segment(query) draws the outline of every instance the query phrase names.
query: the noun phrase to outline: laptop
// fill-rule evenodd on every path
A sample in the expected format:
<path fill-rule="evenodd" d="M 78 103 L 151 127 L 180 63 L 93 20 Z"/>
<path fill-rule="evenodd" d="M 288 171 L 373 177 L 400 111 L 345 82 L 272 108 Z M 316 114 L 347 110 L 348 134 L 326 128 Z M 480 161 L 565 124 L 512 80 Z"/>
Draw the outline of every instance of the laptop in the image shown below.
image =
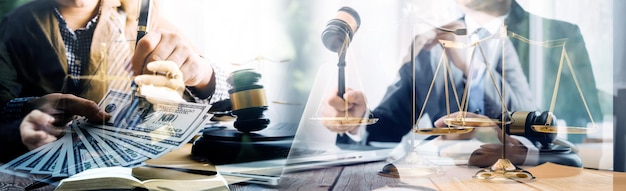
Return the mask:
<path fill-rule="evenodd" d="M 335 144 L 337 138 L 337 134 L 330 131 L 324 127 L 318 121 L 302 119 L 304 120 L 297 124 L 294 123 L 293 128 L 297 128 L 296 134 L 289 152 L 288 157 L 277 159 L 228 164 L 216 165 L 217 170 L 226 177 L 231 176 L 240 178 L 244 178 L 244 182 L 250 183 L 270 185 L 278 185 L 280 181 L 280 177 L 286 173 L 318 169 L 334 166 L 348 165 L 386 160 L 390 155 L 392 148 L 378 147 L 374 147 L 365 145 L 349 144 Z"/>
<path fill-rule="evenodd" d="M 216 167 L 221 174 L 227 176 L 245 177 L 249 179 L 245 182 L 272 185 L 277 185 L 282 174 L 292 172 L 324 168 L 331 166 L 347 165 L 386 160 L 390 155 L 393 148 L 387 147 L 375 147 L 363 145 L 346 145 L 336 144 L 337 134 L 327 129 L 317 117 L 321 116 L 319 112 L 319 107 L 323 100 L 324 95 L 328 95 L 333 83 L 338 82 L 328 77 L 325 69 L 320 69 L 311 90 L 303 111 L 299 118 L 295 117 L 296 121 L 290 128 L 296 128 L 295 135 L 288 153 L 288 157 L 284 158 L 231 164 L 216 165 Z M 272 117 L 281 118 L 286 118 L 283 116 L 295 113 L 296 111 L 288 113 L 278 108 Z M 328 65 L 329 69 L 333 69 L 332 65 Z M 277 109 L 275 106 L 270 108 Z"/>
<path fill-rule="evenodd" d="M 387 148 L 372 148 L 369 150 L 350 150 L 344 149 L 336 151 L 308 150 L 311 153 L 319 153 L 316 155 L 311 155 L 296 157 L 290 157 L 283 159 L 278 159 L 239 163 L 216 165 L 216 167 L 221 174 L 225 176 L 231 176 L 243 178 L 249 178 L 243 182 L 271 185 L 278 185 L 281 176 L 286 173 L 325 168 L 335 166 L 348 165 L 385 160 L 389 155 L 391 149 Z"/>

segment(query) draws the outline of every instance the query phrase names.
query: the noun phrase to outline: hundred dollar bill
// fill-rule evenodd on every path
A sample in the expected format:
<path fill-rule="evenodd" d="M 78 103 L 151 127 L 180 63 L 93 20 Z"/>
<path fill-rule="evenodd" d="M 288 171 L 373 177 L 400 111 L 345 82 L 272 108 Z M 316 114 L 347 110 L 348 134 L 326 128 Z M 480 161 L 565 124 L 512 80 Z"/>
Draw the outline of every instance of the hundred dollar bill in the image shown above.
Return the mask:
<path fill-rule="evenodd" d="M 108 130 L 135 133 L 140 133 L 160 139 L 166 139 L 176 141 L 182 141 L 199 130 L 197 127 L 203 124 L 205 117 L 211 105 L 205 104 L 172 102 L 154 99 L 149 102 L 142 97 L 136 96 L 134 101 L 129 101 L 130 96 L 127 94 L 110 90 L 100 103 L 100 107 L 104 108 L 104 110 L 112 116 L 106 123 L 98 125 L 95 127 Z"/>
<path fill-rule="evenodd" d="M 177 146 L 181 141 L 174 141 L 166 139 L 159 137 L 155 137 L 139 132 L 114 131 L 106 129 L 102 129 L 98 127 L 91 127 L 92 131 L 95 134 L 101 135 L 105 134 L 117 138 L 122 138 L 132 140 L 138 143 L 147 144 L 151 145 L 150 147 L 156 146 L 160 147 L 164 147 L 169 149 Z M 90 127 L 88 124 L 86 127 Z"/>
<path fill-rule="evenodd" d="M 102 145 L 108 149 L 109 149 L 117 154 L 117 156 L 121 162 L 122 166 L 129 166 L 145 161 L 149 158 L 137 152 L 130 148 L 125 147 L 117 142 L 118 141 L 108 139 L 108 138 L 101 135 L 104 130 L 88 129 L 88 132 L 94 136 L 94 138 L 99 139 L 101 143 L 105 143 Z"/>
<path fill-rule="evenodd" d="M 54 171 L 57 163 L 59 163 L 61 157 L 65 158 L 65 154 L 62 154 L 62 145 L 59 145 L 59 147 L 57 147 L 53 150 L 51 149 L 38 164 L 36 164 L 30 172 L 34 174 L 45 174 L 52 175 Z"/>
<path fill-rule="evenodd" d="M 119 126 L 119 124 L 114 124 L 117 119 L 119 121 L 125 114 L 125 107 L 129 107 L 132 98 L 130 94 L 117 91 L 113 90 L 109 90 L 99 104 L 99 107 L 103 109 L 112 116 L 109 120 L 105 122 L 106 125 Z"/>
<path fill-rule="evenodd" d="M 42 156 L 42 154 L 46 152 L 51 148 L 44 145 L 39 147 L 24 154 L 16 158 L 1 166 L 0 167 L 0 171 L 5 173 L 19 176 L 24 177 L 29 177 L 30 175 L 29 173 L 25 172 L 21 172 L 16 169 L 19 165 L 20 166 L 24 165 L 24 163 L 31 162 L 38 156 Z"/>
<path fill-rule="evenodd" d="M 42 146 L 40 146 L 45 148 L 36 153 L 29 159 L 25 161 L 16 167 L 15 169 L 30 171 L 33 170 L 36 165 L 43 161 L 47 153 L 60 147 L 61 143 L 59 141 L 55 141 Z"/>
<path fill-rule="evenodd" d="M 56 160 L 60 160 L 61 161 L 57 162 L 52 175 L 54 177 L 68 177 L 69 175 L 69 157 L 67 156 L 69 152 L 67 151 L 72 148 L 72 143 L 71 139 L 72 137 L 71 133 L 66 133 L 60 140 L 62 143 L 61 153 L 63 156 Z"/>
<path fill-rule="evenodd" d="M 84 126 L 88 129 L 94 134 L 107 134 L 114 137 L 120 137 L 137 141 L 138 142 L 148 143 L 154 145 L 164 147 L 175 148 L 179 147 L 188 142 L 197 134 L 188 134 L 184 136 L 182 140 L 179 141 L 175 140 L 169 139 L 170 137 L 165 138 L 158 136 L 154 136 L 150 134 L 138 132 L 114 131 L 113 130 L 96 127 L 92 124 L 85 124 Z M 189 127 L 189 129 L 196 129 L 191 132 L 198 132 L 203 126 L 199 125 L 205 122 L 199 124 L 195 127 Z M 204 116 L 205 120 L 210 119 L 209 115 Z"/>
<path fill-rule="evenodd" d="M 172 147 L 164 147 L 148 143 L 132 140 L 134 139 L 129 139 L 122 137 L 108 135 L 110 134 L 102 133 L 104 134 L 99 134 L 99 136 L 112 141 L 127 148 L 132 148 L 134 151 L 150 158 L 157 158 L 170 151 Z"/>
<path fill-rule="evenodd" d="M 68 158 L 68 174 L 71 175 L 90 169 L 99 167 L 97 163 L 96 163 L 86 147 L 81 140 L 80 136 L 76 132 L 72 132 L 72 137 L 71 142 L 72 144 L 72 148 L 68 150 L 67 156 Z"/>
<path fill-rule="evenodd" d="M 65 148 L 66 142 L 65 140 L 69 138 L 72 135 L 68 134 L 65 134 L 65 135 L 58 140 L 57 139 L 58 144 L 59 145 L 51 149 L 51 150 L 45 154 L 44 158 L 36 165 L 35 166 L 30 172 L 34 174 L 46 174 L 51 175 L 55 172 L 55 167 L 62 162 L 64 162 L 64 158 L 66 158 L 66 153 Z"/>
<path fill-rule="evenodd" d="M 98 166 L 102 167 L 106 167 L 117 166 L 121 164 L 112 154 L 113 151 L 110 152 L 102 148 L 102 146 L 94 136 L 90 134 L 84 129 L 79 128 L 75 128 L 72 130 L 76 131 L 85 146 L 98 165 Z"/>

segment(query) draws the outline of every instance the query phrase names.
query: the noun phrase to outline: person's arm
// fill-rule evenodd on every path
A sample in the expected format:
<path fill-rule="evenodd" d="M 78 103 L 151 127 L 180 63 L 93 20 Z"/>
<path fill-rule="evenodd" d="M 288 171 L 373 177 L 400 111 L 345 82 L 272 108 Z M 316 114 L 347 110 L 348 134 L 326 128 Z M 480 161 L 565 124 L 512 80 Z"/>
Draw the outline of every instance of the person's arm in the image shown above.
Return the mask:
<path fill-rule="evenodd" d="M 38 98 L 36 97 L 24 97 L 20 98 L 16 98 L 12 99 L 7 103 L 4 106 L 2 112 L 0 112 L 1 116 L 0 121 L 9 121 L 21 119 L 28 111 L 25 111 L 24 106 L 24 104 L 32 100 Z"/>
<path fill-rule="evenodd" d="M 363 118 L 367 111 L 366 99 L 363 92 L 347 88 L 345 92 L 342 97 L 337 96 L 337 90 L 333 91 L 325 96 L 321 111 L 323 116 L 333 118 Z M 339 124 L 332 120 L 328 121 L 321 122 L 331 131 L 337 133 L 348 133 L 356 135 L 361 125 L 353 125 L 351 124 L 347 125 Z"/>
<path fill-rule="evenodd" d="M 192 94 L 198 99 L 203 100 L 207 100 L 218 101 L 224 98 L 228 87 L 221 71 L 217 71 L 213 65 L 209 63 L 198 53 L 194 50 L 185 38 L 175 33 L 164 31 L 152 31 L 144 36 L 140 41 L 132 58 L 131 62 L 133 66 L 134 73 L 138 75 L 149 73 L 143 65 L 155 61 L 171 61 L 177 64 L 182 73 L 184 84 L 190 89 Z"/>
<path fill-rule="evenodd" d="M 368 141 L 393 142 L 398 142 L 410 131 L 417 119 L 420 109 L 424 108 L 424 113 L 429 113 L 431 117 L 441 115 L 442 107 L 445 107 L 434 101 L 439 99 L 433 97 L 443 97 L 443 95 L 434 95 L 438 93 L 429 92 L 430 82 L 433 80 L 434 74 L 433 62 L 431 54 L 437 55 L 442 51 L 439 40 L 443 40 L 464 42 L 468 38 L 437 29 L 432 29 L 431 31 L 415 36 L 407 54 L 403 60 L 404 63 L 399 70 L 399 79 L 388 87 L 386 93 L 381 102 L 372 112 L 373 116 L 380 119 L 376 124 L 367 126 Z M 463 55 L 458 49 L 448 49 L 447 52 L 451 59 L 459 61 L 464 60 Z M 465 27 L 463 23 L 459 21 L 455 21 L 441 27 L 454 30 Z M 412 75 L 413 69 L 411 63 L 411 57 L 415 56 L 415 84 L 412 84 Z M 455 62 L 455 66 L 460 70 L 465 72 L 464 63 Z M 423 105 L 426 97 L 430 93 L 434 94 L 429 99 L 430 104 L 426 106 Z M 411 92 L 415 90 L 415 98 L 411 98 Z M 413 119 L 411 114 L 415 114 Z"/>
<path fill-rule="evenodd" d="M 220 67 L 216 64 L 210 61 L 206 61 L 211 67 L 213 71 L 213 76 L 209 84 L 206 89 L 202 90 L 194 87 L 189 87 L 186 89 L 188 94 L 192 96 L 196 103 L 208 103 L 212 104 L 222 100 L 229 99 L 229 95 L 228 90 L 232 88 L 230 84 L 228 84 L 226 80 L 228 75 L 224 69 Z"/>
<path fill-rule="evenodd" d="M 412 127 L 413 122 L 410 114 L 416 114 L 411 110 L 413 109 L 411 93 L 413 91 L 412 76 L 412 67 L 410 62 L 406 62 L 399 70 L 399 74 L 397 79 L 393 84 L 389 85 L 381 102 L 372 112 L 373 117 L 379 118 L 377 123 L 367 126 L 368 142 L 372 141 L 383 142 L 397 142 L 401 141 L 402 137 L 408 133 Z M 417 57 L 415 66 L 417 71 L 422 71 L 416 77 L 416 87 L 415 112 L 419 112 L 423 104 L 425 96 L 433 76 L 431 65 L 430 55 L 430 51 L 422 51 Z M 429 107 L 429 112 L 434 112 L 433 107 Z M 432 103 L 429 105 L 436 105 L 439 103 Z"/>
<path fill-rule="evenodd" d="M 374 141 L 379 142 L 400 142 L 403 136 L 407 134 L 413 126 L 414 120 L 417 120 L 417 115 L 422 107 L 432 80 L 434 76 L 434 71 L 432 63 L 431 56 L 433 50 L 429 51 L 420 51 L 415 60 L 415 73 L 416 71 L 415 87 L 413 87 L 412 80 L 412 67 L 411 62 L 406 62 L 399 68 L 397 80 L 387 87 L 386 93 L 378 106 L 372 110 L 371 116 L 379 119 L 376 123 L 366 126 L 366 136 L 367 143 Z M 430 103 L 424 111 L 432 117 L 439 115 L 441 113 L 438 101 L 433 101 L 435 96 L 430 97 Z M 411 93 L 415 89 L 415 101 L 412 100 Z M 415 113 L 415 118 L 410 117 Z M 438 47 L 437 51 L 442 50 Z M 415 104 L 414 109 L 412 104 Z"/>
<path fill-rule="evenodd" d="M 16 63 L 23 62 L 20 57 L 15 55 L 21 55 L 27 51 L 23 49 L 23 43 L 20 38 L 16 38 L 14 34 L 19 33 L 22 25 L 16 24 L 14 19 L 4 18 L 0 25 L 0 108 L 2 109 L 0 113 L 0 121 L 9 121 L 20 120 L 29 111 L 23 111 L 22 106 L 29 101 L 37 97 L 18 97 L 20 93 L 21 89 L 23 89 L 22 84 L 18 83 L 17 74 L 17 70 L 14 65 Z"/>
<path fill-rule="evenodd" d="M 29 151 L 27 147 L 22 143 L 20 133 L 20 124 L 22 121 L 22 119 L 16 119 L 18 120 L 5 121 L 0 124 L 0 149 L 3 153 L 0 157 L 0 163 L 6 163 L 11 160 Z"/>
<path fill-rule="evenodd" d="M 132 67 L 135 75 L 140 75 L 146 72 L 144 65 L 153 61 L 172 61 L 178 64 L 180 70 L 183 74 L 184 81 L 186 88 L 185 95 L 187 100 L 202 103 L 214 103 L 228 98 L 229 95 L 227 91 L 231 88 L 226 81 L 227 75 L 223 69 L 203 56 L 195 45 L 173 24 L 161 14 L 161 1 L 153 0 L 151 5 L 148 32 L 138 43 L 134 53 L 131 59 Z M 135 1 L 122 0 L 121 7 L 128 15 L 130 27 L 125 27 L 127 31 L 133 33 L 136 29 L 133 18 L 137 18 L 138 5 Z"/>

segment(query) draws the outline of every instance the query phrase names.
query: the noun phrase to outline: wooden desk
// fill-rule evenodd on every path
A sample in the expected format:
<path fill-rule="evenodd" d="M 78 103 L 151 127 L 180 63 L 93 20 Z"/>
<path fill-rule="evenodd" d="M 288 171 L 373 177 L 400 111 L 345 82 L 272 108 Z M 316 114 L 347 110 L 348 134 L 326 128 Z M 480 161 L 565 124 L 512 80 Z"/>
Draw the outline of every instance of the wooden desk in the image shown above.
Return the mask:
<path fill-rule="evenodd" d="M 626 186 L 626 173 L 613 172 L 575 168 L 571 167 L 559 166 L 552 164 L 548 166 L 540 166 L 533 168 L 525 168 L 533 173 L 538 178 L 528 182 L 517 182 L 513 181 L 501 182 L 487 182 L 471 178 L 481 168 L 462 166 L 444 166 L 445 173 L 443 175 L 429 178 L 390 178 L 377 175 L 377 171 L 387 163 L 377 162 L 339 167 L 334 167 L 309 171 L 285 174 L 281 180 L 281 184 L 275 187 L 247 184 L 239 184 L 231 185 L 231 190 L 392 190 L 396 189 L 419 190 L 522 190 L 562 190 L 566 191 L 577 190 L 624 190 Z M 562 174 L 566 171 L 570 173 L 565 177 L 556 174 Z M 572 173 L 577 171 L 577 175 Z"/>
<path fill-rule="evenodd" d="M 252 190 L 389 190 L 398 189 L 421 190 L 528 190 L 562 190 L 566 191 L 577 190 L 626 190 L 626 173 L 584 169 L 556 165 L 552 164 L 535 167 L 526 167 L 525 169 L 532 172 L 537 178 L 529 182 L 488 182 L 472 179 L 472 176 L 481 168 L 462 166 L 444 166 L 445 173 L 440 176 L 425 178 L 390 178 L 377 175 L 378 170 L 384 166 L 386 162 L 375 162 L 353 165 L 332 167 L 321 169 L 284 174 L 279 186 L 271 186 L 241 183 L 234 184 L 229 187 L 234 191 L 241 190 L 247 191 Z M 33 180 L 0 173 L 0 190 L 23 190 Z M 54 186 L 47 186 L 36 190 L 53 190 Z M 189 148 L 183 147 L 183 151 Z M 175 151 L 171 154 L 177 155 Z"/>

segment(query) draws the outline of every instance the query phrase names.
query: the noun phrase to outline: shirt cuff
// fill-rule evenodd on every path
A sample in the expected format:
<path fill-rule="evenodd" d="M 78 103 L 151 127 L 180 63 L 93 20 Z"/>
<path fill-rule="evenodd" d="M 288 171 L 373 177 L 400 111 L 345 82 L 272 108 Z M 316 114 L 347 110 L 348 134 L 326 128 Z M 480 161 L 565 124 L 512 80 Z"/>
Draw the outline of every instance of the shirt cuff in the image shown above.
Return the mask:
<path fill-rule="evenodd" d="M 355 134 L 351 134 L 350 132 L 346 132 L 346 135 L 355 142 L 361 142 L 367 135 L 366 126 L 368 125 L 360 125 L 357 130 L 357 133 Z M 368 110 L 362 117 L 364 119 L 368 119 L 368 120 L 373 117 L 373 115 L 372 111 Z"/>
<path fill-rule="evenodd" d="M 365 136 L 364 137 L 365 131 L 365 127 L 358 127 L 357 132 L 358 133 L 354 134 L 348 133 L 350 132 L 345 133 L 349 138 L 355 142 L 361 142 Z"/>
<path fill-rule="evenodd" d="M 187 92 L 191 95 L 196 103 L 212 104 L 219 101 L 224 100 L 229 98 L 228 90 L 231 89 L 230 85 L 226 82 L 227 76 L 224 70 L 216 64 L 209 62 L 213 70 L 213 78 L 211 83 L 215 86 L 211 95 L 205 98 L 200 98 L 196 95 L 198 90 L 192 87 L 187 88 Z"/>
<path fill-rule="evenodd" d="M 538 164 L 539 162 L 539 149 L 526 138 L 522 136 L 510 135 L 511 137 L 516 139 L 522 143 L 527 149 L 526 158 L 524 162 L 524 165 L 530 166 L 534 166 Z"/>
<path fill-rule="evenodd" d="M 212 62 L 211 61 L 211 65 L 212 67 L 214 72 L 213 72 L 215 79 L 215 90 L 210 98 L 210 103 L 214 103 L 218 101 L 224 100 L 229 98 L 229 95 L 228 90 L 232 88 L 227 82 L 227 77 L 228 77 L 225 70 Z"/>
<path fill-rule="evenodd" d="M 9 101 L 5 106 L 3 112 L 0 112 L 3 114 L 1 118 L 5 120 L 14 120 L 19 119 L 25 116 L 24 112 L 30 112 L 28 111 L 24 111 L 23 108 L 24 104 L 29 101 L 38 97 L 23 97 L 21 98 L 15 98 Z"/>

